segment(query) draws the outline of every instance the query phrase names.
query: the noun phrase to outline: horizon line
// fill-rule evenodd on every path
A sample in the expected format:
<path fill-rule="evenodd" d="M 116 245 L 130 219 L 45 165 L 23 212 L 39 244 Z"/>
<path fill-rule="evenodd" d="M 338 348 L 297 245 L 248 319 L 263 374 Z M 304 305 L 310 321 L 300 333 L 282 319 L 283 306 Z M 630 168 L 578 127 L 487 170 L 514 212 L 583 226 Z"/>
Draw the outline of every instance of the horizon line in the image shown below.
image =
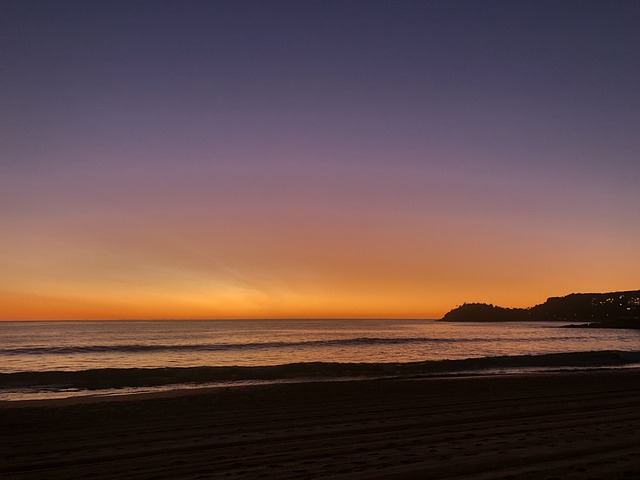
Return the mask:
<path fill-rule="evenodd" d="M 240 317 L 238 318 L 108 318 L 64 319 L 0 319 L 0 323 L 23 322 L 86 322 L 111 321 L 115 322 L 120 321 L 136 321 L 140 322 L 149 321 L 289 321 L 300 320 L 304 321 L 311 320 L 321 320 L 336 321 L 353 320 L 357 321 L 368 320 L 386 320 L 399 321 L 404 320 L 427 321 L 438 321 L 440 318 L 410 317 Z"/>

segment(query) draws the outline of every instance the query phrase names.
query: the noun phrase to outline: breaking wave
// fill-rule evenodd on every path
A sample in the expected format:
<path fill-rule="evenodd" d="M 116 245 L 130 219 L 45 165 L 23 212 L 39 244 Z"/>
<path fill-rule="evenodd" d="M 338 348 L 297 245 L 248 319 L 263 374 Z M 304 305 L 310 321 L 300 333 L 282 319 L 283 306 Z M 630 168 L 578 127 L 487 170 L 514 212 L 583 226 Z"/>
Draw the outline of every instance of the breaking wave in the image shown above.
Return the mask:
<path fill-rule="evenodd" d="M 211 352 L 237 350 L 248 350 L 278 348 L 354 346 L 397 345 L 423 343 L 448 343 L 473 342 L 481 339 L 469 338 L 464 339 L 448 338 L 429 338 L 423 337 L 393 338 L 361 337 L 357 338 L 286 342 L 227 343 L 185 344 L 131 344 L 64 346 L 46 347 L 20 347 L 0 349 L 0 354 L 7 355 L 58 355 L 104 353 L 135 353 L 181 351 L 198 352 Z"/>
<path fill-rule="evenodd" d="M 51 371 L 0 373 L 0 389 L 33 388 L 67 389 L 72 388 L 91 390 L 136 387 L 151 387 L 176 384 L 189 384 L 255 380 L 274 380 L 304 378 L 333 378 L 428 375 L 462 372 L 478 372 L 500 369 L 545 368 L 586 368 L 640 365 L 640 351 L 590 351 L 588 352 L 558 353 L 535 355 L 502 356 L 448 360 L 401 363 L 333 363 L 327 362 L 297 363 L 269 366 L 242 366 L 135 368 L 110 368 L 75 371 Z M 348 342 L 367 341 L 371 339 L 353 339 Z M 402 341 L 402 338 L 388 341 Z"/>

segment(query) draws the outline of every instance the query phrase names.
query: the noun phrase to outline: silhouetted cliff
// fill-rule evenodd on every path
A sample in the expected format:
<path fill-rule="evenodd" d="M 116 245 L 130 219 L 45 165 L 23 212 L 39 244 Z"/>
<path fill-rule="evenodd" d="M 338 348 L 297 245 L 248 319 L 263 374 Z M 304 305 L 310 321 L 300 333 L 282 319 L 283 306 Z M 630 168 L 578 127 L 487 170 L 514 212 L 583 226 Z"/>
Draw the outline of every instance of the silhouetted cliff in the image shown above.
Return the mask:
<path fill-rule="evenodd" d="M 442 319 L 443 321 L 474 322 L 491 322 L 514 321 L 530 320 L 530 309 L 505 308 L 489 304 L 477 303 L 466 303 L 448 312 Z"/>
<path fill-rule="evenodd" d="M 464 304 L 448 312 L 441 320 L 446 321 L 463 322 L 541 321 L 576 322 L 594 322 L 591 327 L 626 328 L 640 328 L 640 290 L 632 291 L 604 293 L 588 293 L 572 294 L 562 297 L 550 297 L 545 303 L 528 308 L 504 308 L 488 304 L 476 303 Z"/>

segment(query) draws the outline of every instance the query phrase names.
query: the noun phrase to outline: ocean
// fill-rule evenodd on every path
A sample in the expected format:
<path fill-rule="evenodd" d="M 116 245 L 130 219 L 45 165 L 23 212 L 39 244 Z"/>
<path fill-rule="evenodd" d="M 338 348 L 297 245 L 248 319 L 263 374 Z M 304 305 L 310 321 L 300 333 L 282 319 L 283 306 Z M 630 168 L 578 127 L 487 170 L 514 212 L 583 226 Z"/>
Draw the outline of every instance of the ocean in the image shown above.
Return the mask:
<path fill-rule="evenodd" d="M 563 328 L 557 323 L 448 323 L 423 320 L 292 320 L 126 321 L 0 322 L 0 400 L 51 398 L 85 395 L 108 395 L 205 386 L 230 386 L 248 383 L 317 380 L 341 380 L 354 378 L 417 375 L 469 374 L 576 368 L 640 368 L 640 332 L 631 330 Z"/>

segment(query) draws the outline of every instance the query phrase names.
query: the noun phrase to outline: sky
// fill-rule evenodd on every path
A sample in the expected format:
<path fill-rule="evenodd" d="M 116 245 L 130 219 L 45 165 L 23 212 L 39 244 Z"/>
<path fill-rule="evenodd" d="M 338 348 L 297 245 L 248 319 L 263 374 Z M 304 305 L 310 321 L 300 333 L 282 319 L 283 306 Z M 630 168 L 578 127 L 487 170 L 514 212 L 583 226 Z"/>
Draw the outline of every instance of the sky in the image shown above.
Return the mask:
<path fill-rule="evenodd" d="M 1 0 L 0 11 L 0 319 L 303 318 L 436 318 L 465 301 L 524 308 L 570 292 L 601 292 L 640 289 L 640 3 L 636 1 L 460 1 L 369 0 L 277 1 L 63 1 Z"/>

